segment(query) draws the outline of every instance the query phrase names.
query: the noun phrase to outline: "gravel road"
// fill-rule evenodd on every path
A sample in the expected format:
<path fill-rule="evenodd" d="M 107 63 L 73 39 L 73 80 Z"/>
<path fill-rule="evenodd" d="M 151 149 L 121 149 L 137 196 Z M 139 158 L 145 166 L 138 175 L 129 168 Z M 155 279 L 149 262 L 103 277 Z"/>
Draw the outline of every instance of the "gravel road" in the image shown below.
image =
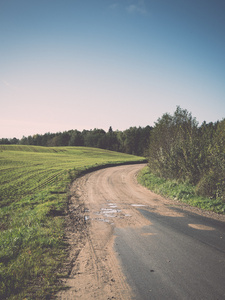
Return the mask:
<path fill-rule="evenodd" d="M 58 299 L 105 299 L 197 299 L 225 299 L 225 265 L 225 217 L 203 211 L 162 197 L 155 194 L 138 184 L 136 178 L 138 171 L 143 168 L 143 164 L 106 168 L 83 176 L 75 181 L 71 188 L 71 197 L 69 205 L 67 220 L 67 240 L 70 245 L 69 250 L 69 257 L 66 266 L 69 276 L 62 280 L 68 288 L 57 295 Z"/>

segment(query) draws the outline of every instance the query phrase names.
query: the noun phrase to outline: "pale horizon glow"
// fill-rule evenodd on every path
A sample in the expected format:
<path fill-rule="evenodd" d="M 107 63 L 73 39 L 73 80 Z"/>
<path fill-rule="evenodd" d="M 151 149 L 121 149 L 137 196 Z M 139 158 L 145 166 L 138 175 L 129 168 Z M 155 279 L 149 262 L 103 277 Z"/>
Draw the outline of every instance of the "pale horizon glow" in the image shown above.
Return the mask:
<path fill-rule="evenodd" d="M 107 131 L 110 126 L 115 130 L 125 130 L 132 126 L 140 127 L 151 126 L 166 112 L 173 113 L 178 106 L 191 112 L 200 124 L 204 121 L 208 123 L 222 120 L 225 116 L 225 20 L 224 16 L 225 4 L 224 0 L 192 0 L 188 1 L 182 0 L 150 0 L 75 0 L 31 0 L 2 0 L 0 4 L 0 101 L 1 107 L 0 130 L 0 138 L 21 138 L 29 135 L 60 132 L 74 129 L 78 130 L 100 128 Z"/>

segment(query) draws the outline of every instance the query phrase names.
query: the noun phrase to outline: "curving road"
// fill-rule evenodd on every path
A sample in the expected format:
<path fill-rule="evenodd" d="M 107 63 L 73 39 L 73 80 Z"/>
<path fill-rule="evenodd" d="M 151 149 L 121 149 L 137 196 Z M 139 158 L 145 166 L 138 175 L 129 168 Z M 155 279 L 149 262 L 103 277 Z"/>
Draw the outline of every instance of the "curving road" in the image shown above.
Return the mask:
<path fill-rule="evenodd" d="M 137 184 L 136 175 L 143 166 L 142 164 L 108 168 L 88 174 L 75 181 L 71 190 L 72 194 L 71 212 L 79 212 L 79 217 L 84 220 L 82 235 L 75 232 L 71 233 L 69 237 L 72 253 L 76 253 L 76 258 L 69 278 L 65 280 L 65 284 L 71 288 L 58 294 L 58 299 L 174 299 L 225 299 L 225 221 L 224 216 L 203 212 L 198 209 L 191 208 L 178 202 L 162 198 Z"/>

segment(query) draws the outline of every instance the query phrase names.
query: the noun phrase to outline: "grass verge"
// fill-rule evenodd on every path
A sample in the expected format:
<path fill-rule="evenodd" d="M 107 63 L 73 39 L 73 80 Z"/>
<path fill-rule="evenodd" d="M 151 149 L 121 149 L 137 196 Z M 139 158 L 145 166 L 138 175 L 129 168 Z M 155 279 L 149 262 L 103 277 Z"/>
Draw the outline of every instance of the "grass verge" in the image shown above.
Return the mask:
<path fill-rule="evenodd" d="M 0 147 L 0 299 L 33 299 L 50 299 L 54 297 L 55 292 L 61 288 L 57 279 L 66 275 L 62 273 L 64 260 L 67 254 L 66 250 L 67 246 L 64 240 L 65 213 L 67 209 L 68 193 L 70 183 L 82 173 L 104 166 L 145 161 L 142 158 L 115 152 L 92 148 L 78 147 L 54 147 L 19 146 L 9 145 Z"/>
<path fill-rule="evenodd" d="M 196 195 L 195 191 L 195 187 L 189 184 L 185 183 L 180 183 L 175 180 L 168 180 L 158 177 L 151 173 L 149 167 L 145 167 L 139 172 L 138 177 L 138 182 L 152 191 L 161 195 L 172 199 L 179 200 L 193 206 L 199 207 L 199 208 L 224 214 L 225 212 L 225 203 L 218 199 L 211 199 Z"/>

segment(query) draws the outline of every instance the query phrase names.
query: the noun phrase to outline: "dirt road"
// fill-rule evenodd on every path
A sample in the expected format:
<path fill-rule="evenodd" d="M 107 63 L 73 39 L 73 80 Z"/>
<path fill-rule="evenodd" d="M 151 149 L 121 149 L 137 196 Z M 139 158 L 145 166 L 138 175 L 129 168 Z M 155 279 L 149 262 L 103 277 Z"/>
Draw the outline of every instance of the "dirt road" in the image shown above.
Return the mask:
<path fill-rule="evenodd" d="M 68 227 L 67 238 L 70 245 L 68 267 L 69 271 L 69 278 L 63 279 L 64 285 L 70 287 L 66 290 L 62 291 L 58 294 L 58 299 L 105 299 L 134 299 L 135 297 L 122 270 L 120 259 L 120 252 L 114 251 L 121 248 L 115 246 L 115 232 L 122 234 L 124 230 L 140 230 L 152 225 L 151 218 L 145 216 L 140 210 L 147 209 L 162 217 L 180 218 L 184 216 L 184 212 L 188 211 L 203 215 L 207 217 L 210 213 L 204 213 L 197 209 L 190 208 L 178 202 L 162 198 L 139 185 L 136 180 L 136 176 L 139 170 L 144 167 L 142 163 L 138 165 L 122 166 L 104 169 L 88 174 L 75 181 L 71 189 L 71 196 L 67 221 Z M 193 228 L 199 226 L 201 230 L 212 230 L 206 226 L 198 224 L 190 224 Z M 152 232 L 143 232 L 140 236 L 150 236 L 155 234 Z M 210 214 L 211 217 L 218 218 L 217 215 Z M 224 218 L 222 215 L 221 219 L 223 222 Z"/>

